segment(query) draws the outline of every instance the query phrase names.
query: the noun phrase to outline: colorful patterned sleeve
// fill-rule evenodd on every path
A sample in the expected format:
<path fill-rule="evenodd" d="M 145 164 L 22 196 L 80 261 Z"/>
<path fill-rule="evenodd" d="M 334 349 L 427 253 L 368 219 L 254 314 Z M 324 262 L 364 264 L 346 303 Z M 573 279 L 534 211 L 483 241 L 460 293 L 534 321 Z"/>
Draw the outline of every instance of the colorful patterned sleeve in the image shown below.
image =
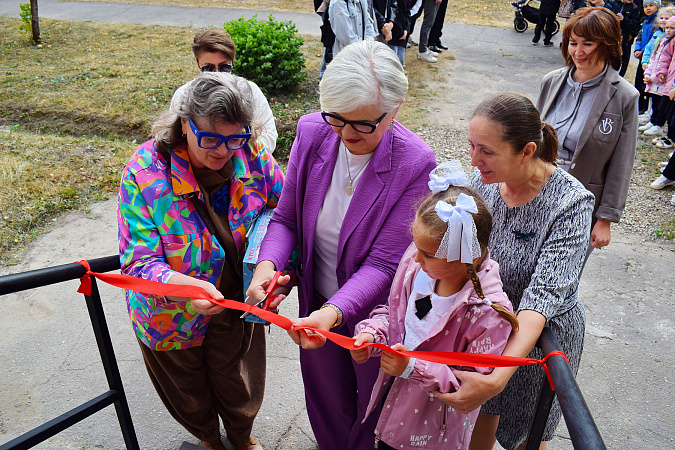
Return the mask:
<path fill-rule="evenodd" d="M 119 248 L 122 273 L 153 281 L 164 282 L 175 273 L 166 262 L 162 245 L 157 228 L 152 215 L 153 204 L 148 202 L 144 194 L 151 191 L 158 199 L 162 190 L 167 188 L 168 183 L 158 177 L 140 182 L 130 168 L 133 162 L 129 162 L 123 173 L 119 197 L 118 219 L 119 235 Z M 162 303 L 166 302 L 163 297 L 152 296 L 153 300 Z"/>
<path fill-rule="evenodd" d="M 266 205 L 269 207 L 276 207 L 281 194 L 284 182 L 284 175 L 280 167 L 273 156 L 260 141 L 252 149 L 252 158 L 256 163 L 265 179 L 264 184 L 266 191 L 267 200 Z"/>

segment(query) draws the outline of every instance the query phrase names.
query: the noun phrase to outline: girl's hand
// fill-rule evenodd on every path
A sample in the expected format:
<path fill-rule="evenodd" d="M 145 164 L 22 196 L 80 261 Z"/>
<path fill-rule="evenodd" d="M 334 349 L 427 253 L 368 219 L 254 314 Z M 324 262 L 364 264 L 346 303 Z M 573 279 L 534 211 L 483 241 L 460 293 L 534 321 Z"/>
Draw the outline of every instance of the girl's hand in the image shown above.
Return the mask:
<path fill-rule="evenodd" d="M 635 50 L 634 55 L 637 59 L 641 59 L 643 54 L 644 53 L 640 51 L 636 51 Z"/>
<path fill-rule="evenodd" d="M 409 362 L 410 357 L 404 356 L 385 350 L 382 354 L 381 359 L 381 368 L 383 372 L 389 375 L 398 377 L 404 372 Z M 393 350 L 402 351 L 407 351 L 408 349 L 403 345 L 399 343 L 391 347 Z"/>
<path fill-rule="evenodd" d="M 659 74 L 658 77 L 659 82 L 664 83 L 666 80 L 666 76 L 663 74 Z"/>
<path fill-rule="evenodd" d="M 675 89 L 671 89 L 668 95 L 668 96 L 671 101 L 675 101 Z"/>
<path fill-rule="evenodd" d="M 352 357 L 358 364 L 362 364 L 366 362 L 369 358 L 371 349 L 370 347 L 367 347 L 354 350 L 349 350 Z M 354 343 L 355 346 L 359 346 L 365 343 L 374 343 L 374 336 L 369 333 L 361 333 L 355 336 L 356 341 Z"/>
<path fill-rule="evenodd" d="M 288 330 L 288 333 L 295 343 L 299 345 L 304 349 L 314 349 L 322 347 L 326 342 L 326 338 L 320 334 L 310 330 L 295 330 L 296 327 L 310 327 L 325 330 L 329 330 L 335 323 L 338 319 L 337 312 L 332 308 L 323 308 L 311 313 L 309 317 L 292 320 L 293 327 Z"/>
<path fill-rule="evenodd" d="M 404 30 L 402 37 L 399 39 L 404 40 L 407 38 L 408 32 L 407 30 Z"/>
<path fill-rule="evenodd" d="M 433 394 L 445 403 L 453 408 L 463 414 L 467 414 L 484 404 L 488 400 L 501 392 L 508 381 L 508 377 L 503 383 L 491 375 L 485 375 L 474 372 L 452 370 L 460 384 L 460 388 L 457 391 L 449 393 L 443 393 L 439 391 L 434 391 Z"/>
<path fill-rule="evenodd" d="M 610 243 L 611 237 L 610 221 L 602 219 L 598 219 L 596 223 L 591 232 L 591 238 L 590 242 L 592 247 L 595 248 L 605 247 Z"/>
<path fill-rule="evenodd" d="M 624 17 L 621 13 L 617 13 L 619 14 L 616 14 L 616 18 L 617 17 L 619 21 L 622 21 Z"/>

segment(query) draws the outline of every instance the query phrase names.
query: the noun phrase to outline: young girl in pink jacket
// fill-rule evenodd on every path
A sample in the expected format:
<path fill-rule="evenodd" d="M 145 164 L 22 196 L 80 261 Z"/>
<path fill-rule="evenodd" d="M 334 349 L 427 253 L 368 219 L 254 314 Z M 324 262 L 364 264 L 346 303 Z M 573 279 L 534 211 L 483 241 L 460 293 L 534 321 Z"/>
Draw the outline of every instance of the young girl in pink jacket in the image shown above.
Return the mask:
<path fill-rule="evenodd" d="M 482 198 L 470 188 L 466 187 L 467 179 L 458 161 L 444 163 L 432 172 L 429 184 L 432 193 L 418 209 L 412 228 L 414 242 L 403 256 L 393 282 L 387 305 L 378 306 L 368 318 L 355 326 L 356 345 L 375 342 L 389 345 L 396 350 L 438 351 L 501 354 L 512 329 L 518 326 L 511 304 L 503 291 L 497 263 L 490 259 L 487 248 L 492 224 L 492 218 Z M 491 373 L 491 368 L 452 367 L 366 347 L 351 352 L 356 362 L 362 363 L 375 356 L 381 356 L 381 369 L 370 400 L 366 417 L 382 402 L 382 411 L 374 434 L 377 449 L 403 449 L 423 447 L 427 449 L 467 449 L 479 409 L 463 415 L 449 407 L 433 395 L 433 391 L 452 392 L 460 386 L 452 370 L 474 370 L 484 374 Z"/>
<path fill-rule="evenodd" d="M 645 92 L 652 94 L 652 114 L 649 123 L 640 127 L 639 130 L 644 132 L 645 136 L 659 136 L 663 134 L 663 126 L 667 120 L 668 104 L 668 92 L 667 85 L 672 86 L 672 80 L 668 73 L 675 47 L 675 17 L 671 17 L 666 23 L 665 27 L 664 34 L 652 54 L 644 74 Z M 665 138 L 660 141 L 665 141 Z"/>

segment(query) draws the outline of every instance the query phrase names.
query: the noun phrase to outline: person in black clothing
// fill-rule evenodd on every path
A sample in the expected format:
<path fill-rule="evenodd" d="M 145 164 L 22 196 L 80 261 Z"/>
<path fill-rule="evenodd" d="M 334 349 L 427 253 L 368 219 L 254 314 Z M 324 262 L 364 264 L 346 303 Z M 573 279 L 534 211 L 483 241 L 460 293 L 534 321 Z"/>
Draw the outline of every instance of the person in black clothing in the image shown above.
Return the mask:
<path fill-rule="evenodd" d="M 439 53 L 443 50 L 447 50 L 449 48 L 441 43 L 441 39 L 445 16 L 447 8 L 448 0 L 442 0 L 439 6 L 435 20 L 430 32 L 429 37 L 429 48 L 431 51 Z"/>
<path fill-rule="evenodd" d="M 561 0 L 541 0 L 539 11 L 539 21 L 534 30 L 534 36 L 532 41 L 533 45 L 537 45 L 541 36 L 542 30 L 544 34 L 544 41 L 543 45 L 546 47 L 552 47 L 553 45 L 551 41 L 555 27 L 556 15 L 560 7 Z"/>
<path fill-rule="evenodd" d="M 637 5 L 631 0 L 615 0 L 610 2 L 611 8 L 619 19 L 622 33 L 622 57 L 621 66 L 619 71 L 619 75 L 624 76 L 632 54 L 631 50 L 634 39 L 640 30 L 641 12 Z"/>
<path fill-rule="evenodd" d="M 376 27 L 380 34 L 381 41 L 387 43 L 392 40 L 392 31 L 396 18 L 398 6 L 397 4 L 397 0 L 373 0 L 372 2 L 376 23 Z"/>

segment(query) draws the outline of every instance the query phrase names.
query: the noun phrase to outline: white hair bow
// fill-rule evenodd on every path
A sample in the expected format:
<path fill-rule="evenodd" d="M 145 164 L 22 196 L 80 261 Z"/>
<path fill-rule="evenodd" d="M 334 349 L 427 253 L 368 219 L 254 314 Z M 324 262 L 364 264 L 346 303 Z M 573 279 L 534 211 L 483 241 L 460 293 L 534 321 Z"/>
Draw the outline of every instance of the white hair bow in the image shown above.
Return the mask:
<path fill-rule="evenodd" d="M 446 231 L 434 257 L 446 259 L 448 261 L 461 260 L 462 263 L 472 263 L 474 258 L 480 257 L 481 253 L 480 246 L 477 239 L 477 232 L 474 220 L 470 213 L 477 213 L 478 211 L 475 200 L 471 196 L 461 193 L 458 197 L 455 206 L 443 201 L 436 202 L 435 210 L 441 220 L 448 224 Z"/>
<path fill-rule="evenodd" d="M 468 184 L 468 178 L 462 169 L 461 165 L 458 160 L 451 160 L 442 163 L 435 168 L 429 175 L 430 179 L 428 185 L 433 194 L 434 193 L 445 191 L 450 185 L 464 186 Z"/>

